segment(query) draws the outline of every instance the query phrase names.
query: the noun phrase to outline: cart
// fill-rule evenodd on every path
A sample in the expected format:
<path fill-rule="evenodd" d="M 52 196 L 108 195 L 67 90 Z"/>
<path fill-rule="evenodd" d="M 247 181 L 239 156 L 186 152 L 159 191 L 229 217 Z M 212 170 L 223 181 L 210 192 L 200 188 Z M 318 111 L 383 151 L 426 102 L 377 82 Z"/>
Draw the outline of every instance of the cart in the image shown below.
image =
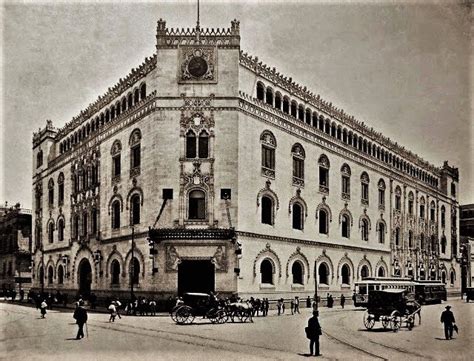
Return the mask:
<path fill-rule="evenodd" d="M 174 321 L 178 324 L 191 324 L 197 316 L 208 319 L 215 324 L 221 324 L 228 321 L 228 315 L 226 310 L 215 297 L 214 295 L 203 293 L 185 293 L 183 296 L 183 304 L 176 307 L 171 311 L 170 315 L 173 321 Z"/>
<path fill-rule="evenodd" d="M 363 318 L 364 325 L 369 331 L 373 328 L 376 322 L 381 322 L 383 329 L 390 328 L 393 332 L 397 332 L 404 323 L 410 331 L 414 326 L 416 314 L 421 324 L 421 307 L 414 299 L 414 295 L 408 294 L 406 290 L 392 289 L 387 289 L 382 291 L 369 291 L 369 297 L 368 306 Z"/>

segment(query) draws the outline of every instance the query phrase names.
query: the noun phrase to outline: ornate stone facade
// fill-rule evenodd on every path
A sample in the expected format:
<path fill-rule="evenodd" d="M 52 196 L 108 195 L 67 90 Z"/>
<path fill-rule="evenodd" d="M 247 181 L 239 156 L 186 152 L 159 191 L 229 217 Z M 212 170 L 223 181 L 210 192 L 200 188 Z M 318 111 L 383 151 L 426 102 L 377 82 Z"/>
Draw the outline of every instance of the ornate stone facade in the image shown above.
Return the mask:
<path fill-rule="evenodd" d="M 230 29 L 169 29 L 161 19 L 157 27 L 155 54 L 58 131 L 50 122 L 33 137 L 35 167 L 33 177 L 35 239 L 33 280 L 36 287 L 46 278 L 46 289 L 128 297 L 131 289 L 138 294 L 149 294 L 162 299 L 187 291 L 216 291 L 222 294 L 260 295 L 271 298 L 312 295 L 316 292 L 348 293 L 361 277 L 395 275 L 448 280 L 448 288 L 457 288 L 457 277 L 452 284 L 448 272 L 458 272 L 457 219 L 458 170 L 446 164 L 437 168 L 298 84 L 240 50 L 240 30 L 238 21 L 232 21 Z"/>

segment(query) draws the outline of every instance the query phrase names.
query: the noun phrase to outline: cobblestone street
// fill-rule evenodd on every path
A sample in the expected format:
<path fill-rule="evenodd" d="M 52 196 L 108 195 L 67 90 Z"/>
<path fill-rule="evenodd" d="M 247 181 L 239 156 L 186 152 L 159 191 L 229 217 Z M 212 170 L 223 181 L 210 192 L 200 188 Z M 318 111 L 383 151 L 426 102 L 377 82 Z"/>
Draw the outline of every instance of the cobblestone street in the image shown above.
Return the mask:
<path fill-rule="evenodd" d="M 77 329 L 70 311 L 49 311 L 44 321 L 36 309 L 5 303 L 0 306 L 0 326 L 3 331 L 0 346 L 2 359 L 55 360 L 63 359 L 112 360 L 136 358 L 143 360 L 172 360 L 185 359 L 213 360 L 224 359 L 255 360 L 259 359 L 292 360 L 300 359 L 308 353 L 308 345 L 304 335 L 304 328 L 310 313 L 310 309 L 303 309 L 300 315 L 277 316 L 272 312 L 268 318 L 256 317 L 253 323 L 229 323 L 222 325 L 213 325 L 199 318 L 193 326 L 176 326 L 169 317 L 141 317 L 125 316 L 113 323 L 109 323 L 107 314 L 89 313 L 88 337 L 80 341 L 74 339 Z M 473 327 L 472 320 L 472 305 L 456 300 L 450 300 L 461 333 L 451 341 L 445 341 L 439 317 L 445 305 L 424 306 L 422 312 L 422 324 L 409 331 L 406 327 L 395 333 L 381 330 L 381 324 L 376 324 L 372 332 L 365 331 L 362 320 L 363 311 L 352 308 L 321 309 L 321 322 L 324 334 L 321 339 L 322 359 L 380 359 L 397 360 L 406 359 L 469 360 L 468 353 L 473 351 L 472 342 Z"/>

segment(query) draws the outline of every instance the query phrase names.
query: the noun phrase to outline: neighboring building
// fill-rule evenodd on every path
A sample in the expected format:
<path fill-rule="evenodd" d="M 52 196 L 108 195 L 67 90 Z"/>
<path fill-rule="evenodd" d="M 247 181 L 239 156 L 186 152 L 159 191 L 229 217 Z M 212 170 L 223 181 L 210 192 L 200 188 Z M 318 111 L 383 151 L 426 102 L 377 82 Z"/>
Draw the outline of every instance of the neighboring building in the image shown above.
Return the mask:
<path fill-rule="evenodd" d="M 238 293 L 244 297 L 258 295 L 271 298 L 313 295 L 316 287 L 319 292 L 350 293 L 355 282 L 363 277 L 396 275 L 445 280 L 450 289 L 459 289 L 459 282 L 458 170 L 449 166 L 435 167 L 278 72 L 241 51 L 239 22 L 233 20 L 229 29 L 170 29 L 159 19 L 156 37 L 156 53 L 62 128 L 55 129 L 51 122 L 33 136 L 34 253 L 34 285 L 39 288 L 43 278 L 45 289 L 87 294 L 92 290 L 100 297 L 113 293 L 125 297 L 132 292 L 166 298 L 179 292 L 213 290 L 223 294 Z M 150 250 L 147 240 L 149 227 L 151 237 L 155 242 Z"/>
<path fill-rule="evenodd" d="M 21 208 L 18 202 L 14 207 L 10 207 L 6 204 L 0 208 L 0 282 L 3 293 L 7 290 L 16 290 L 18 293 L 20 289 L 28 290 L 31 285 L 31 223 L 32 221 L 31 210 Z"/>
<path fill-rule="evenodd" d="M 460 205 L 460 234 L 462 253 L 462 288 L 469 287 L 474 287 L 474 276 L 473 272 L 474 268 L 474 204 Z"/>

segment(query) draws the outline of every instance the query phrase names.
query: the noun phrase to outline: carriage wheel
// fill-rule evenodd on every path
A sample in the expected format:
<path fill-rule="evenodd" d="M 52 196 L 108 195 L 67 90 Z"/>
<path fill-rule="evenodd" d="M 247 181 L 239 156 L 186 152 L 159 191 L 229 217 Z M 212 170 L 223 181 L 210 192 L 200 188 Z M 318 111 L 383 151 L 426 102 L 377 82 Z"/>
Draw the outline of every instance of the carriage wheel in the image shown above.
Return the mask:
<path fill-rule="evenodd" d="M 175 323 L 177 323 L 177 316 L 176 316 L 178 309 L 182 306 L 177 306 L 179 307 L 175 307 L 171 310 L 170 315 L 170 316 Z"/>
<path fill-rule="evenodd" d="M 227 310 L 221 309 L 217 311 L 217 323 L 222 324 L 227 322 L 229 317 L 226 311 Z"/>
<path fill-rule="evenodd" d="M 415 317 L 411 315 L 409 316 L 408 316 L 406 321 L 407 323 L 408 330 L 410 330 L 411 331 L 415 324 Z"/>
<path fill-rule="evenodd" d="M 207 318 L 212 322 L 210 323 L 218 323 L 218 309 L 214 308 L 212 308 L 207 312 L 206 317 Z"/>
<path fill-rule="evenodd" d="M 179 324 L 191 324 L 194 320 L 194 316 L 192 312 L 192 308 L 188 306 L 181 306 L 176 312 L 176 317 L 177 321 L 175 321 Z"/>
<path fill-rule="evenodd" d="M 375 323 L 375 317 L 372 315 L 367 312 L 369 311 L 367 311 L 364 313 L 363 320 L 365 326 L 368 330 L 372 329 Z"/>
<path fill-rule="evenodd" d="M 381 319 L 382 325 L 384 329 L 387 329 L 388 328 L 390 323 L 390 319 L 388 317 L 384 316 L 382 316 Z"/>
<path fill-rule="evenodd" d="M 397 332 L 400 329 L 402 320 L 401 316 L 398 311 L 393 311 L 391 315 L 390 324 L 391 328 L 393 332 Z"/>

